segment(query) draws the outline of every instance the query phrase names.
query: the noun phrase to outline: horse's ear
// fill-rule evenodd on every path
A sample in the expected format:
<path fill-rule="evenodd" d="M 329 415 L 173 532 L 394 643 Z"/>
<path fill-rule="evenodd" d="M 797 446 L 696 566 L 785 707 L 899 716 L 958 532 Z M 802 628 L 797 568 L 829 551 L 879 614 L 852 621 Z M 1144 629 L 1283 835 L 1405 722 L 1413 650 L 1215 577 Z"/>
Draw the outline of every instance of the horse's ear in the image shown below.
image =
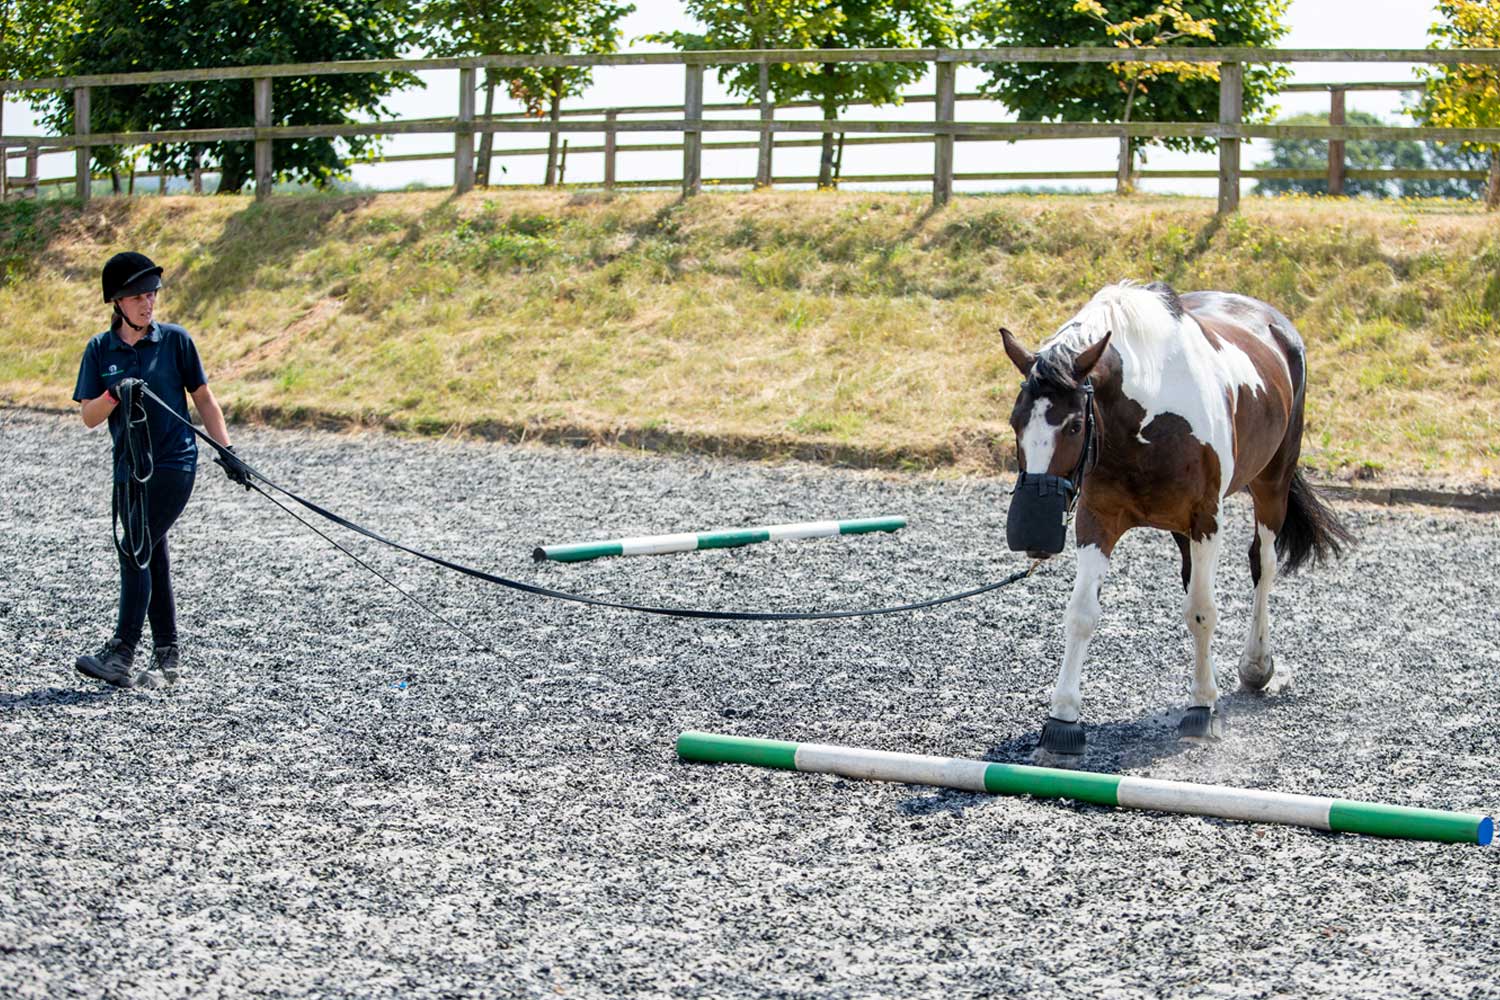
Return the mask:
<path fill-rule="evenodd" d="M 1024 347 L 1007 328 L 1000 329 L 1005 352 L 1014 365 L 1024 377 L 1029 377 L 1035 361 L 1035 355 Z"/>
<path fill-rule="evenodd" d="M 1087 378 L 1100 361 L 1112 335 L 1112 331 L 1108 331 L 1101 339 L 1082 351 L 1076 356 L 1073 367 L 1073 377 L 1080 382 Z"/>

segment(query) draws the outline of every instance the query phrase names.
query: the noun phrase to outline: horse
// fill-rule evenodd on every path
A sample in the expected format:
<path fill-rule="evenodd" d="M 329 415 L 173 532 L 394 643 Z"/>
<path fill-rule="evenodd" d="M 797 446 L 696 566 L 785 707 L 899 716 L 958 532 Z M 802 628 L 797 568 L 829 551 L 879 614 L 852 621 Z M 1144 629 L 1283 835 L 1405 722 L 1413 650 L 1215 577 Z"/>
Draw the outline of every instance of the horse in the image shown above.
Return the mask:
<path fill-rule="evenodd" d="M 1217 291 L 1178 293 L 1164 283 L 1123 282 L 1103 288 L 1033 354 L 1007 328 L 1000 331 L 1006 355 L 1023 377 L 1010 418 L 1020 470 L 1007 519 L 1009 548 L 1043 560 L 1063 551 L 1069 515 L 1075 526 L 1076 574 L 1064 621 L 1065 650 L 1034 759 L 1066 764 L 1080 760 L 1086 746 L 1082 715 L 1082 678 L 1087 650 L 1101 614 L 1100 594 L 1117 541 L 1131 528 L 1148 527 L 1170 532 L 1180 552 L 1184 618 L 1196 644 L 1188 706 L 1178 725 L 1179 738 L 1197 741 L 1216 739 L 1222 730 L 1210 643 L 1217 623 L 1214 580 L 1220 545 L 1220 516 L 1225 497 L 1246 489 L 1253 500 L 1255 529 L 1248 556 L 1254 589 L 1252 620 L 1237 672 L 1244 689 L 1262 691 L 1277 670 L 1269 641 L 1269 597 L 1280 563 L 1284 573 L 1338 556 L 1356 540 L 1298 471 L 1307 381 L 1305 346 L 1293 323 L 1273 306 L 1247 296 Z"/>

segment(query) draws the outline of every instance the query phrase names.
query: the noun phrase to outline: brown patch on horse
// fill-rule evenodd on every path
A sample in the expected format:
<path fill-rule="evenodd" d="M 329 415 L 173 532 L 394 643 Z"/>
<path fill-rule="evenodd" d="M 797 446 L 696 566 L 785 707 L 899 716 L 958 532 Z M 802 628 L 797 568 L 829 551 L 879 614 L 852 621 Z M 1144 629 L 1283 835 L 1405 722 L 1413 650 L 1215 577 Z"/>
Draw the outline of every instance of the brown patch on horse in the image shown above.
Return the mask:
<path fill-rule="evenodd" d="M 1098 537 L 1090 537 L 1083 516 L 1078 519 L 1078 544 L 1098 544 L 1107 553 L 1121 534 L 1133 527 L 1151 527 L 1183 534 L 1196 541 L 1217 532 L 1217 504 L 1222 474 L 1216 452 L 1195 438 L 1187 421 L 1176 414 L 1158 414 L 1143 429 L 1144 409 L 1123 394 L 1119 356 L 1112 350 L 1106 353 L 1093 372 L 1098 409 L 1110 415 L 1099 423 L 1099 464 L 1089 473 L 1079 508 L 1087 510 Z"/>
<path fill-rule="evenodd" d="M 1225 404 L 1234 426 L 1232 445 L 1234 472 L 1225 495 L 1238 492 L 1259 476 L 1280 450 L 1290 425 L 1296 393 L 1288 372 L 1290 366 L 1283 345 L 1283 353 L 1244 327 L 1227 323 L 1217 318 L 1190 313 L 1212 346 L 1220 352 L 1229 344 L 1243 351 L 1261 376 L 1264 388 L 1258 391 L 1244 384 L 1225 392 Z"/>

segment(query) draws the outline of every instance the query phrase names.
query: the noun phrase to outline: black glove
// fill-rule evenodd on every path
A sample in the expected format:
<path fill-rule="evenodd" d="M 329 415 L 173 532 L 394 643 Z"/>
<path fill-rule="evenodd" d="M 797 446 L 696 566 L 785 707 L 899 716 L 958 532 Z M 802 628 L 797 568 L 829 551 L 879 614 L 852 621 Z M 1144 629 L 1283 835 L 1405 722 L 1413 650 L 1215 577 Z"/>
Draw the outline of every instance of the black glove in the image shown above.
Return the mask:
<path fill-rule="evenodd" d="M 252 474 L 246 465 L 237 458 L 232 447 L 225 447 L 213 461 L 224 469 L 227 477 L 233 482 L 242 486 L 247 490 L 252 489 L 251 480 Z"/>
<path fill-rule="evenodd" d="M 145 384 L 140 378 L 127 377 L 119 380 L 111 386 L 107 387 L 105 391 L 107 395 L 117 403 L 121 402 L 123 397 L 134 394 L 137 389 Z"/>

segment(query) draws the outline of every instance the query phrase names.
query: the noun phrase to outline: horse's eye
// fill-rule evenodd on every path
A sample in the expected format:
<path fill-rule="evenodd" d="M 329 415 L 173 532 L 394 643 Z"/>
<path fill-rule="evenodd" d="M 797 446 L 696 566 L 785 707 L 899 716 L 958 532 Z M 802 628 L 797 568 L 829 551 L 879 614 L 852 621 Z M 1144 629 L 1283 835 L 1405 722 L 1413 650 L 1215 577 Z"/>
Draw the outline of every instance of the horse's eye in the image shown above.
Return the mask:
<path fill-rule="evenodd" d="M 1083 428 L 1080 422 L 1071 422 L 1067 425 L 1066 432 L 1070 436 L 1079 434 Z"/>

